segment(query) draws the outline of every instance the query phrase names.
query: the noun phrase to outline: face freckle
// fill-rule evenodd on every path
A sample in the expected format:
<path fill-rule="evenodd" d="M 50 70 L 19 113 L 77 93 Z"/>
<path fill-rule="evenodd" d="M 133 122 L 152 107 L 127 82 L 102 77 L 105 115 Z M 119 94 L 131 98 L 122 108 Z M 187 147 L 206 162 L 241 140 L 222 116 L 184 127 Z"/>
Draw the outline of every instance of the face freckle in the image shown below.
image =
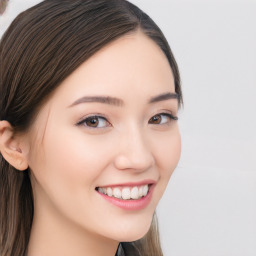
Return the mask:
<path fill-rule="evenodd" d="M 132 241 L 141 238 L 148 230 L 156 207 L 178 162 L 180 155 L 180 135 L 177 121 L 169 117 L 173 113 L 177 114 L 177 99 L 171 98 L 150 103 L 149 98 L 168 93 L 175 94 L 173 75 L 167 59 L 159 47 L 150 39 L 139 31 L 122 37 L 103 48 L 77 69 L 60 85 L 39 113 L 31 130 L 31 143 L 34 150 L 30 152 L 30 167 L 32 171 L 33 190 L 36 195 L 35 200 L 35 223 L 43 223 L 50 220 L 56 231 L 60 230 L 58 225 L 75 227 L 87 234 L 117 241 Z M 106 199 L 107 195 L 99 193 L 98 187 L 104 189 L 111 186 L 112 192 L 116 186 L 122 193 L 123 187 L 138 188 L 149 185 L 150 193 L 137 200 L 139 204 L 134 198 L 134 204 L 125 206 L 122 202 Z M 75 101 L 86 96 L 109 97 L 121 99 L 124 104 L 109 104 L 109 102 L 85 101 L 72 105 Z M 91 116 L 95 117 L 102 128 L 90 127 L 89 122 L 81 121 Z M 149 122 L 152 117 L 164 113 L 161 117 L 167 124 L 153 124 Z M 36 147 L 32 145 L 41 139 L 41 143 Z M 132 192 L 136 198 L 138 193 L 135 188 Z M 33 139 L 35 134 L 40 139 Z"/>

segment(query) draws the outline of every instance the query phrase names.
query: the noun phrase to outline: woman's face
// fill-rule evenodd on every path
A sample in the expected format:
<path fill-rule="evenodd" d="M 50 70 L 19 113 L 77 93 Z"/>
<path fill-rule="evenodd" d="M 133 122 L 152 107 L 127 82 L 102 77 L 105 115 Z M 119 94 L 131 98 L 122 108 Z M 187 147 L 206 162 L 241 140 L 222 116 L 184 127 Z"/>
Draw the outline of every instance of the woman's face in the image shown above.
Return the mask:
<path fill-rule="evenodd" d="M 98 52 L 71 74 L 59 87 L 48 101 L 42 108 L 27 135 L 30 146 L 28 161 L 32 173 L 31 177 L 34 194 L 35 206 L 35 223 L 39 220 L 79 228 L 80 231 L 119 241 L 130 241 L 140 239 L 149 229 L 155 209 L 179 160 L 181 147 L 180 135 L 177 121 L 172 118 L 177 116 L 178 102 L 175 97 L 174 80 L 172 72 L 166 57 L 157 45 L 150 39 L 140 32 L 136 32 L 118 39 Z"/>

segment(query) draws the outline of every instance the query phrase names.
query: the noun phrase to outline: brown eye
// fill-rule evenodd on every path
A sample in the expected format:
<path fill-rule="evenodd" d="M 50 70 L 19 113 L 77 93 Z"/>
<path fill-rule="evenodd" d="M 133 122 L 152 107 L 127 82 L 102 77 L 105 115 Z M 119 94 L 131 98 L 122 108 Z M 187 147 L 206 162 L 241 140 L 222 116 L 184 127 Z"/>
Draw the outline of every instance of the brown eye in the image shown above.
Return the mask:
<path fill-rule="evenodd" d="M 97 117 L 90 117 L 92 118 L 87 118 L 85 121 L 86 125 L 92 127 L 97 127 L 99 123 L 99 121 Z"/>
<path fill-rule="evenodd" d="M 88 128 L 104 128 L 109 126 L 109 122 L 103 117 L 99 116 L 91 116 L 89 117 L 88 117 L 79 122 L 77 125 L 82 125 Z"/>
<path fill-rule="evenodd" d="M 150 119 L 150 123 L 151 122 L 154 124 L 159 124 L 161 121 L 161 115 L 157 115 L 153 117 Z"/>
<path fill-rule="evenodd" d="M 152 117 L 149 121 L 149 122 L 153 124 L 158 124 L 156 125 L 160 124 L 160 125 L 169 123 L 170 122 L 173 120 L 178 120 L 178 117 L 176 117 L 168 113 L 160 113 L 162 114 L 158 114 Z"/>

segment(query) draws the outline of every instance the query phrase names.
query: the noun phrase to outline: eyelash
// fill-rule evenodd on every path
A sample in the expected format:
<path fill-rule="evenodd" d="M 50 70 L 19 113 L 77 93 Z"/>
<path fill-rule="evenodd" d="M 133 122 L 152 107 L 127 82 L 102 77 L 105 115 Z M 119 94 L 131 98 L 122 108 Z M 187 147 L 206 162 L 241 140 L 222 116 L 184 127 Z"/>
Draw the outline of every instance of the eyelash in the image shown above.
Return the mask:
<path fill-rule="evenodd" d="M 83 119 L 76 124 L 78 126 L 84 125 L 86 128 L 93 129 L 99 129 L 106 128 L 105 126 L 103 127 L 91 127 L 87 125 L 85 125 L 87 121 L 88 123 L 90 120 L 97 119 L 97 120 L 102 119 L 107 122 L 109 123 L 105 117 L 97 115 L 92 115 L 90 116 L 89 116 Z M 173 114 L 167 113 L 160 113 L 155 115 L 149 120 L 153 120 L 151 119 L 157 116 L 164 116 L 170 119 L 170 120 L 174 120 L 174 121 L 178 120 L 178 117 L 176 116 L 171 115 Z M 157 124 L 160 125 L 166 125 L 167 123 L 167 122 L 163 124 Z"/>

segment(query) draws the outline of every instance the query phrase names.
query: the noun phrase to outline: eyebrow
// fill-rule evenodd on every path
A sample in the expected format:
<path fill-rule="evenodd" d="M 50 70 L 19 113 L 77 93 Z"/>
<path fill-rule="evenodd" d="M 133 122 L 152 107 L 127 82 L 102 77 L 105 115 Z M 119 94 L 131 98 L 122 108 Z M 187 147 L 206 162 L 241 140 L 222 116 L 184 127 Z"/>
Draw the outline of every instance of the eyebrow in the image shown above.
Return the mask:
<path fill-rule="evenodd" d="M 100 103 L 107 104 L 115 106 L 124 106 L 124 101 L 118 98 L 107 96 L 85 96 L 78 99 L 70 105 L 68 106 L 70 107 L 83 103 L 92 103 L 96 102 Z M 169 93 L 164 93 L 153 97 L 149 99 L 148 104 L 153 103 L 171 99 L 175 99 L 179 100 L 179 94 L 175 93 L 167 92 Z"/>
<path fill-rule="evenodd" d="M 166 100 L 171 99 L 175 99 L 179 100 L 179 94 L 175 93 L 170 93 L 171 92 L 167 93 L 161 94 L 160 95 L 152 97 L 149 101 L 148 103 L 153 103 Z"/>

